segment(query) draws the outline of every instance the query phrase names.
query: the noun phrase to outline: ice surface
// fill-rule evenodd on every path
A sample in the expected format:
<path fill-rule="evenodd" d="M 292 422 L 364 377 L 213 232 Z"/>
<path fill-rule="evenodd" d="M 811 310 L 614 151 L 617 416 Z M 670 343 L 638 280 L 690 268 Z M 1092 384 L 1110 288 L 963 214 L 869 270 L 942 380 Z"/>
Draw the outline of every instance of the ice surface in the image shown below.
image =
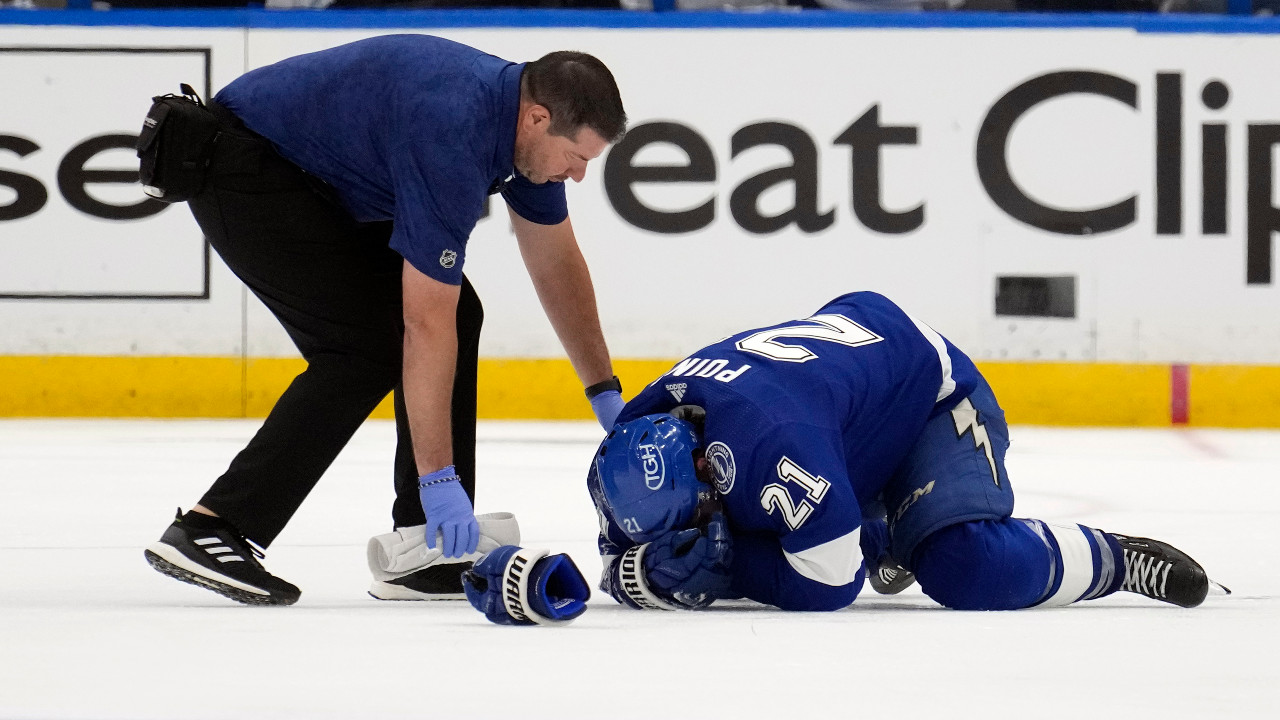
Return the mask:
<path fill-rule="evenodd" d="M 267 568 L 303 588 L 302 600 L 288 608 L 249 608 L 162 576 L 145 565 L 141 548 L 158 537 L 178 505 L 189 507 L 256 429 L 256 421 L 0 420 L 0 718 L 804 718 L 1280 718 L 1280 433 L 1272 431 L 1053 429 L 1015 426 L 1008 464 L 1018 498 L 1017 515 L 1167 539 L 1194 556 L 1235 593 L 1188 611 L 1124 594 L 1065 609 L 967 614 L 944 610 L 913 589 L 893 598 L 866 592 L 852 608 L 829 614 L 787 614 L 741 603 L 700 613 L 630 612 L 598 592 L 581 620 L 562 628 L 494 627 L 464 602 L 390 603 L 370 599 L 364 549 L 368 536 L 388 530 L 393 425 L 371 421 L 356 437 L 268 553 Z M 512 510 L 520 518 L 525 544 L 569 552 L 590 578 L 596 577 L 595 517 L 581 479 L 600 432 L 591 424 L 481 423 L 478 512 Z"/>

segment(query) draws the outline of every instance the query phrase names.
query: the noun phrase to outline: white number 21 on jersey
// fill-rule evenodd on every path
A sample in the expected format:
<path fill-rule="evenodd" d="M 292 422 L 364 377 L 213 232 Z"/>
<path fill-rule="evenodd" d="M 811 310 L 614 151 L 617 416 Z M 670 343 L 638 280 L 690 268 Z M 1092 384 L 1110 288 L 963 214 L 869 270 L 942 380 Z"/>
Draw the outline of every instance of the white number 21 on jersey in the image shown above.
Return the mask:
<path fill-rule="evenodd" d="M 763 488 L 760 499 L 762 508 L 771 515 L 775 510 L 780 511 L 784 520 L 791 530 L 796 530 L 807 520 L 814 510 L 814 506 L 821 502 L 830 487 L 830 482 L 822 477 L 813 475 L 783 455 L 777 466 L 777 472 L 780 479 L 800 485 L 805 491 L 805 497 L 797 506 L 784 484 L 773 483 Z"/>

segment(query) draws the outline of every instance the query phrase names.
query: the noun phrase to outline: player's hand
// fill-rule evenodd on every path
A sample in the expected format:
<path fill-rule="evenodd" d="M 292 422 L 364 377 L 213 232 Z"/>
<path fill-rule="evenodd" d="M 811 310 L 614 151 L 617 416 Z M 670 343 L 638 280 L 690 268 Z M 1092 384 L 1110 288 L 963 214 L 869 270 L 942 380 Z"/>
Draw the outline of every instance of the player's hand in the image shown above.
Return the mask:
<path fill-rule="evenodd" d="M 475 552 L 480 537 L 479 528 L 471 503 L 456 473 L 453 465 L 419 477 L 419 489 L 420 501 L 426 517 L 425 530 L 427 548 L 435 549 L 438 533 L 441 540 L 441 549 L 445 557 L 456 557 Z"/>
<path fill-rule="evenodd" d="M 700 436 L 705 433 L 706 414 L 706 410 L 698 405 L 687 404 L 677 406 L 671 409 L 668 413 L 673 417 L 690 423 L 693 425 Z"/>
<path fill-rule="evenodd" d="M 889 536 L 886 519 L 882 517 L 867 517 L 863 516 L 859 538 L 860 548 L 869 572 L 889 551 Z"/>
<path fill-rule="evenodd" d="M 728 595 L 731 579 L 732 539 L 723 515 L 717 512 L 704 528 L 671 532 L 651 542 L 644 552 L 643 563 L 648 587 L 659 597 L 688 608 L 705 607 L 715 600 Z"/>
<path fill-rule="evenodd" d="M 609 390 L 595 395 L 590 401 L 594 413 L 599 423 L 606 432 L 612 430 L 618 417 L 625 405 L 619 391 Z"/>

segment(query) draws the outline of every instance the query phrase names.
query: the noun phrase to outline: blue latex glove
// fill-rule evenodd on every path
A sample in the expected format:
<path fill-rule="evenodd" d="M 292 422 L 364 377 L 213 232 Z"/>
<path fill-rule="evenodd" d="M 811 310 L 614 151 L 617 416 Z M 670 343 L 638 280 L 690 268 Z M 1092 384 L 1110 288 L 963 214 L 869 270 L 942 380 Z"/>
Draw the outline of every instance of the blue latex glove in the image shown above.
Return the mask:
<path fill-rule="evenodd" d="M 599 423 L 606 432 L 612 430 L 625 404 L 619 391 L 611 390 L 600 393 L 590 400 L 593 411 Z"/>
<path fill-rule="evenodd" d="M 668 533 L 650 543 L 643 556 L 645 578 L 651 591 L 663 598 L 688 608 L 705 607 L 716 599 L 728 596 L 731 581 L 732 539 L 722 513 L 715 513 L 706 527 L 700 530 L 696 528 Z"/>
<path fill-rule="evenodd" d="M 475 552 L 480 534 L 472 506 L 453 465 L 419 477 L 419 489 L 420 501 L 426 517 L 425 531 L 427 548 L 435 549 L 437 533 L 442 535 L 441 549 L 444 555 L 451 558 Z"/>

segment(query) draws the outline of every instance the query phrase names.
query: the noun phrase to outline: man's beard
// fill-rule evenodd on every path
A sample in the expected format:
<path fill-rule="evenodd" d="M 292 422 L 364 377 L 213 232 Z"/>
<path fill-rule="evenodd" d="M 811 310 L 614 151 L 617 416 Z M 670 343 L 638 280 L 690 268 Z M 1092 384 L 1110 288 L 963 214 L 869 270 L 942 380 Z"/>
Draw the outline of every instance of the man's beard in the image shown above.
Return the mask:
<path fill-rule="evenodd" d="M 516 171 L 525 178 L 536 184 L 543 181 L 534 178 L 534 174 L 530 166 L 531 164 L 526 152 L 517 151 L 514 155 L 513 160 L 513 164 Z"/>

